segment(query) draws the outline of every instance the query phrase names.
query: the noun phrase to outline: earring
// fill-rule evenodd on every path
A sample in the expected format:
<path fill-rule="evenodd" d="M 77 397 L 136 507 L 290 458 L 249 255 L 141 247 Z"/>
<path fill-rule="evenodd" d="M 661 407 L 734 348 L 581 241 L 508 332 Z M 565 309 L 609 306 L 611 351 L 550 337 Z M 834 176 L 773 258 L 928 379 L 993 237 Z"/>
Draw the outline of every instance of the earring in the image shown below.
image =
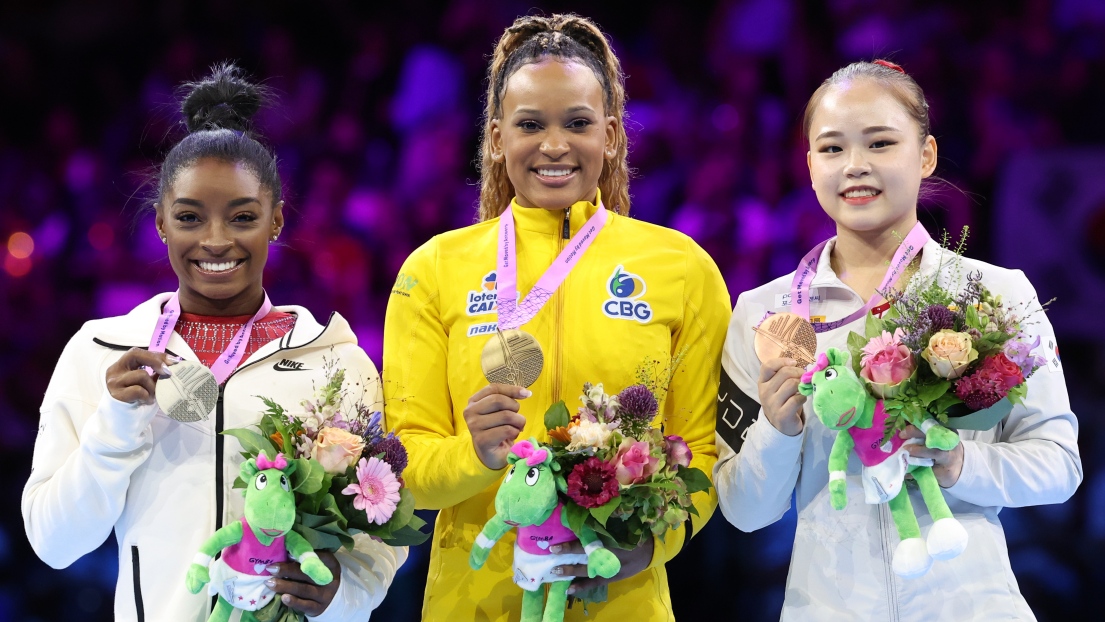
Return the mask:
<path fill-rule="evenodd" d="M 167 245 L 167 239 L 165 235 L 164 234 L 160 234 L 159 236 L 162 242 L 162 243 Z"/>

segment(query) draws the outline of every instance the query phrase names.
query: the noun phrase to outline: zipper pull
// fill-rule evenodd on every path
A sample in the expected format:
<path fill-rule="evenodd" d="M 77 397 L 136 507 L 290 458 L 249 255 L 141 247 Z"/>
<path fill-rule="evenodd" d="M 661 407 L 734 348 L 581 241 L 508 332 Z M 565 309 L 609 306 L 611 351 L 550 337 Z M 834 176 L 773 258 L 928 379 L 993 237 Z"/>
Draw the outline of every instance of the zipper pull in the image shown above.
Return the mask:
<path fill-rule="evenodd" d="M 565 210 L 562 233 L 562 237 L 566 240 L 570 239 L 570 207 Z"/>

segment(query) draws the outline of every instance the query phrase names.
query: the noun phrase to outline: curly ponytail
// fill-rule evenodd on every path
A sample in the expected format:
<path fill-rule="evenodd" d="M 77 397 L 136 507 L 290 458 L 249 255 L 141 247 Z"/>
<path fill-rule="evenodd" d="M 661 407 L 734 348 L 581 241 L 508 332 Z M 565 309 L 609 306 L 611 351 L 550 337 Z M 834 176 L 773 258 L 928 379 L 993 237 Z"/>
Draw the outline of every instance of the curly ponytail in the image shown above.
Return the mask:
<path fill-rule="evenodd" d="M 592 70 L 603 89 L 605 113 L 618 119 L 614 157 L 604 161 L 598 184 L 606 207 L 625 216 L 629 211 L 627 138 L 624 126 L 625 97 L 624 76 L 619 62 L 603 32 L 589 19 L 572 14 L 555 14 L 549 17 L 539 16 L 520 17 L 505 30 L 497 44 L 488 71 L 488 89 L 481 142 L 479 220 L 483 221 L 495 218 L 506 208 L 516 192 L 507 175 L 505 163 L 493 161 L 491 157 L 491 123 L 502 116 L 501 106 L 507 80 L 521 67 L 550 57 L 579 62 Z"/>

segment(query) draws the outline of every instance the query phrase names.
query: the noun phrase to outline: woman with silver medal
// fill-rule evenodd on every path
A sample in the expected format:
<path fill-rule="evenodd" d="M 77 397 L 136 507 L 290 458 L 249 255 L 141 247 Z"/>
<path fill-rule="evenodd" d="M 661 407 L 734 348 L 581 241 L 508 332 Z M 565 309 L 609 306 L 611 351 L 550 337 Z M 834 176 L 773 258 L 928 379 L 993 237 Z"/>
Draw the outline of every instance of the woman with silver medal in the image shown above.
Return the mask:
<path fill-rule="evenodd" d="M 231 488 L 241 460 L 236 440 L 221 435 L 222 430 L 255 425 L 265 405 L 256 396 L 269 395 L 282 404 L 295 404 L 323 382 L 324 356 L 341 366 L 370 392 L 364 402 L 380 404 L 380 388 L 375 366 L 359 347 L 346 321 L 335 313 L 324 327 L 302 306 L 273 307 L 261 283 L 270 245 L 278 241 L 284 222 L 280 177 L 273 152 L 253 137 L 250 120 L 263 103 L 265 92 L 244 79 L 234 65 L 221 65 L 204 81 L 186 85 L 182 108 L 189 133 L 170 150 L 159 170 L 154 208 L 157 231 L 179 284 L 177 291 L 158 295 L 123 316 L 90 321 L 70 342 L 59 361 L 44 400 L 32 474 L 23 493 L 22 509 L 28 537 L 37 554 L 51 566 L 62 568 L 99 546 L 113 531 L 119 544 L 119 573 L 115 603 L 115 620 L 154 619 L 205 620 L 212 604 L 207 594 L 190 594 L 183 578 L 199 545 L 223 524 L 241 515 L 242 495 Z M 362 537 L 352 553 L 318 553 L 336 578 L 326 586 L 315 585 L 293 561 L 266 567 L 268 586 L 291 608 L 319 620 L 366 618 L 379 603 L 406 553 Z M 295 361 L 294 373 L 278 373 L 287 361 Z"/>

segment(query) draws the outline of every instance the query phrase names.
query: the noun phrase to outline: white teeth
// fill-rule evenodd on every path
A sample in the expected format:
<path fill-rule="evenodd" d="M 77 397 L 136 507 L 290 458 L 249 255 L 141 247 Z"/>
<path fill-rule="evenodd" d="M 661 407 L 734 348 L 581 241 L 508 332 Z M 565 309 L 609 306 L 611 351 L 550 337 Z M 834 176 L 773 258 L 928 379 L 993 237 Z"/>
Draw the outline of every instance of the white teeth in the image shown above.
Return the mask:
<path fill-rule="evenodd" d="M 554 177 L 565 176 L 571 174 L 572 170 L 566 169 L 538 169 L 537 173 L 543 176 Z"/>
<path fill-rule="evenodd" d="M 869 188 L 863 189 L 856 189 L 847 191 L 844 196 L 847 198 L 855 198 L 868 197 L 877 195 L 879 191 Z"/>
<path fill-rule="evenodd" d="M 229 270 L 237 266 L 238 262 L 234 261 L 217 263 L 200 261 L 198 264 L 201 269 L 208 272 L 221 272 Z"/>

